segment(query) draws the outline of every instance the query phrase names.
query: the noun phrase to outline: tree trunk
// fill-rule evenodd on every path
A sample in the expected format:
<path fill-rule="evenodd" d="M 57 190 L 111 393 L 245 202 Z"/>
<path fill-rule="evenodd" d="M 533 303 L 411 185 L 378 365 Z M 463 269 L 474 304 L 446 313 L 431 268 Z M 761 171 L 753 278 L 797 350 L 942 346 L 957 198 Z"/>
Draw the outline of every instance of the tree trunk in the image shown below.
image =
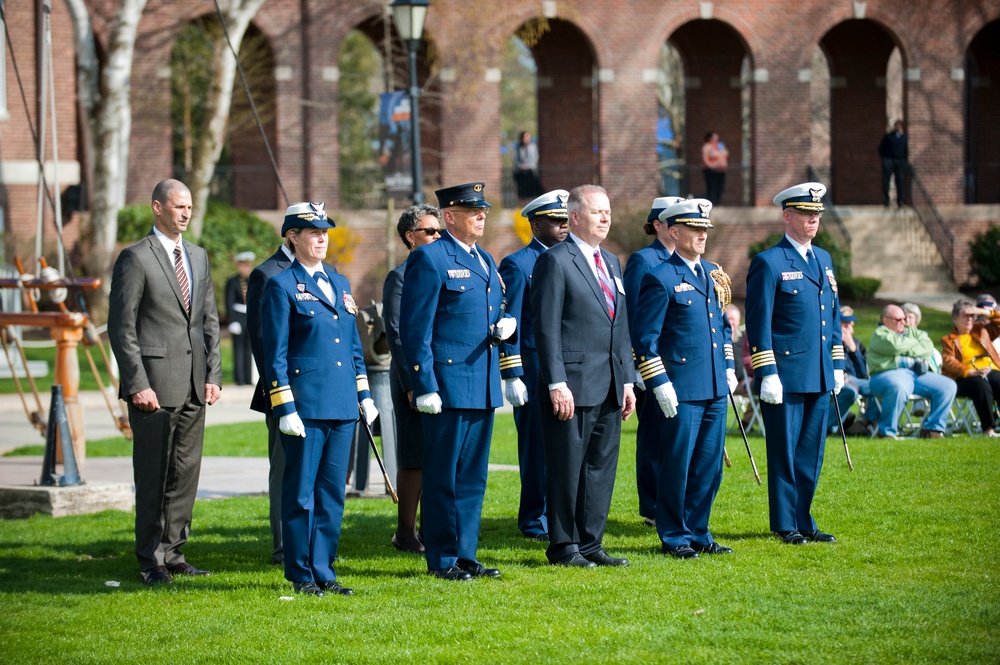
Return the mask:
<path fill-rule="evenodd" d="M 93 28 L 89 20 L 85 20 L 86 7 L 82 0 L 66 0 L 74 21 L 74 34 L 78 55 L 78 81 L 81 103 L 88 120 L 91 162 L 86 166 L 90 179 L 90 235 L 85 240 L 88 246 L 85 251 L 87 272 L 103 279 L 101 302 L 105 302 L 110 288 L 110 275 L 117 233 L 117 214 L 125 204 L 131 119 L 130 94 L 130 78 L 137 28 L 147 0 L 122 0 L 110 32 L 106 52 L 106 63 L 99 77 L 93 76 L 96 69 Z"/>
<path fill-rule="evenodd" d="M 226 140 L 234 80 L 236 76 L 236 61 L 226 41 L 225 34 L 221 29 L 217 35 L 213 53 L 212 70 L 213 74 L 206 106 L 204 124 L 198 132 L 193 152 L 193 164 L 188 185 L 192 194 L 193 210 L 190 228 L 195 239 L 202 235 L 205 214 L 212 178 Z M 257 13 L 265 0 L 230 0 L 223 12 L 233 50 L 238 53 L 245 33 L 252 19 Z"/>

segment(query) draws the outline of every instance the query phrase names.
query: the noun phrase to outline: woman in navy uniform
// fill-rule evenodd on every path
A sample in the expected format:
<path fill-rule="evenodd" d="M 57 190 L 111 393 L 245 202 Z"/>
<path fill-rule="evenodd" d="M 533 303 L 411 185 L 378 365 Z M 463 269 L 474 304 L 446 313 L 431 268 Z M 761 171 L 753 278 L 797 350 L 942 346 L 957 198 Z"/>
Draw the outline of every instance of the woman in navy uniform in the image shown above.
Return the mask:
<path fill-rule="evenodd" d="M 378 415 L 370 395 L 360 338 L 356 326 L 357 309 L 347 279 L 322 263 L 328 248 L 327 230 L 335 226 L 326 216 L 323 203 L 301 203 L 289 208 L 281 231 L 294 248 L 295 260 L 288 269 L 267 281 L 262 308 L 265 373 L 274 417 L 278 418 L 286 459 L 282 489 L 282 517 L 285 575 L 297 592 L 320 596 L 329 593 L 352 595 L 353 591 L 338 584 L 333 566 L 339 540 L 350 449 L 360 403 L 369 424 Z"/>

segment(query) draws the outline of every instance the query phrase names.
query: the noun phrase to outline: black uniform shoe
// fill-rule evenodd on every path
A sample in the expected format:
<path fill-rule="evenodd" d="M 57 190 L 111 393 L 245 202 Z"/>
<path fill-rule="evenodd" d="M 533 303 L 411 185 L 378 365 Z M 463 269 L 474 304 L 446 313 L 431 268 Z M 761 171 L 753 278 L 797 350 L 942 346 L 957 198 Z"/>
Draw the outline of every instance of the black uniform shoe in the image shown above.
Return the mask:
<path fill-rule="evenodd" d="M 629 562 L 627 558 L 623 558 L 611 557 L 602 549 L 592 553 L 581 555 L 586 559 L 599 566 L 614 566 L 625 567 L 629 566 Z"/>
<path fill-rule="evenodd" d="M 295 592 L 309 595 L 313 595 L 317 597 L 323 597 L 325 594 L 318 584 L 312 581 L 304 582 L 293 583 L 293 588 Z"/>
<path fill-rule="evenodd" d="M 501 572 L 495 568 L 487 568 L 477 562 L 469 564 L 461 563 L 461 562 L 457 564 L 459 568 L 467 573 L 473 578 L 480 577 L 498 578 L 501 576 Z"/>
<path fill-rule="evenodd" d="M 471 575 L 457 566 L 452 566 L 443 570 L 429 571 L 429 573 L 440 579 L 451 581 L 465 581 L 473 579 Z"/>
<path fill-rule="evenodd" d="M 174 582 L 172 577 L 165 567 L 159 566 L 151 570 L 142 574 L 142 580 L 144 584 L 152 586 L 162 584 L 169 584 Z"/>
<path fill-rule="evenodd" d="M 713 542 L 706 546 L 702 545 L 698 543 L 692 542 L 690 547 L 697 552 L 708 554 L 732 554 L 734 549 L 718 544 L 717 542 Z"/>
<path fill-rule="evenodd" d="M 810 540 L 813 540 L 819 542 L 825 542 L 830 543 L 837 542 L 837 540 L 833 535 L 816 530 L 804 532 L 801 534 Z"/>
<path fill-rule="evenodd" d="M 798 545 L 803 545 L 808 543 L 808 539 L 795 529 L 791 531 L 786 531 L 774 532 L 774 534 L 787 544 Z"/>
<path fill-rule="evenodd" d="M 336 581 L 322 581 L 317 583 L 320 589 L 327 593 L 336 594 L 344 596 L 350 596 L 354 594 L 353 590 L 342 586 Z"/>
<path fill-rule="evenodd" d="M 690 545 L 682 545 L 674 548 L 663 544 L 662 547 L 662 552 L 678 559 L 692 559 L 699 558 L 699 554 Z"/>
<path fill-rule="evenodd" d="M 573 552 L 558 560 L 552 561 L 550 562 L 551 564 L 569 567 L 596 568 L 597 564 L 585 558 L 577 552 Z"/>

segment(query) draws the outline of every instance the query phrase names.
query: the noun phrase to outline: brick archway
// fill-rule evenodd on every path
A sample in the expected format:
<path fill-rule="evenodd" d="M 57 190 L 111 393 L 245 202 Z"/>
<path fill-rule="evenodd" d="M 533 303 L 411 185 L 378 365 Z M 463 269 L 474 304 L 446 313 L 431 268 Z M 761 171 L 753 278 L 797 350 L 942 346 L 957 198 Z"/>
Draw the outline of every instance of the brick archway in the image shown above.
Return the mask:
<path fill-rule="evenodd" d="M 966 98 L 965 202 L 971 204 L 1000 203 L 1000 132 L 995 131 L 995 123 L 990 121 L 996 117 L 996 109 L 1000 107 L 1000 57 L 996 47 L 1000 40 L 1000 20 L 995 20 L 981 29 L 971 41 L 966 56 L 965 94 Z"/>
<path fill-rule="evenodd" d="M 701 149 L 706 132 L 717 132 L 729 151 L 727 176 L 722 205 L 741 206 L 746 198 L 743 174 L 741 166 L 744 160 L 744 146 L 749 144 L 750 136 L 744 136 L 742 71 L 745 59 L 749 57 L 749 52 L 740 34 L 727 24 L 717 20 L 696 20 L 679 27 L 668 40 L 679 50 L 684 67 L 685 91 L 685 121 L 684 142 L 686 161 L 686 178 L 681 191 L 703 197 L 706 191 L 701 162 Z"/>
<path fill-rule="evenodd" d="M 532 48 L 538 74 L 537 84 L 539 167 L 544 187 L 549 190 L 559 188 L 570 190 L 580 184 L 599 182 L 599 151 L 600 139 L 598 126 L 599 88 L 595 79 L 595 57 L 592 45 L 585 35 L 572 23 L 561 20 L 550 20 L 550 27 Z"/>
<path fill-rule="evenodd" d="M 850 19 L 831 28 L 819 43 L 828 59 L 830 74 L 830 156 L 831 171 L 830 194 L 836 202 L 842 204 L 880 204 L 882 200 L 880 165 L 876 147 L 886 130 L 886 75 L 889 58 L 897 45 L 892 35 L 879 23 L 865 19 Z"/>

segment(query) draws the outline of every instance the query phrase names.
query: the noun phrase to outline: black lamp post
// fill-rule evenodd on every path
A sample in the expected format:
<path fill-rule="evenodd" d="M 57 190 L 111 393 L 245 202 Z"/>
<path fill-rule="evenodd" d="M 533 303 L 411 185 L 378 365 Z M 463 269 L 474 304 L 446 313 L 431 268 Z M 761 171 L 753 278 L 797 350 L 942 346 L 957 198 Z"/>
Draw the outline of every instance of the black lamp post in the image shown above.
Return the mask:
<path fill-rule="evenodd" d="M 411 106 L 411 134 L 413 193 L 413 204 L 422 204 L 424 200 L 422 185 L 419 113 L 418 102 L 420 91 L 417 85 L 417 74 L 416 63 L 417 53 L 422 37 L 424 23 L 429 6 L 428 0 L 394 0 L 390 6 L 398 34 L 408 47 L 410 84 L 409 95 Z"/>

